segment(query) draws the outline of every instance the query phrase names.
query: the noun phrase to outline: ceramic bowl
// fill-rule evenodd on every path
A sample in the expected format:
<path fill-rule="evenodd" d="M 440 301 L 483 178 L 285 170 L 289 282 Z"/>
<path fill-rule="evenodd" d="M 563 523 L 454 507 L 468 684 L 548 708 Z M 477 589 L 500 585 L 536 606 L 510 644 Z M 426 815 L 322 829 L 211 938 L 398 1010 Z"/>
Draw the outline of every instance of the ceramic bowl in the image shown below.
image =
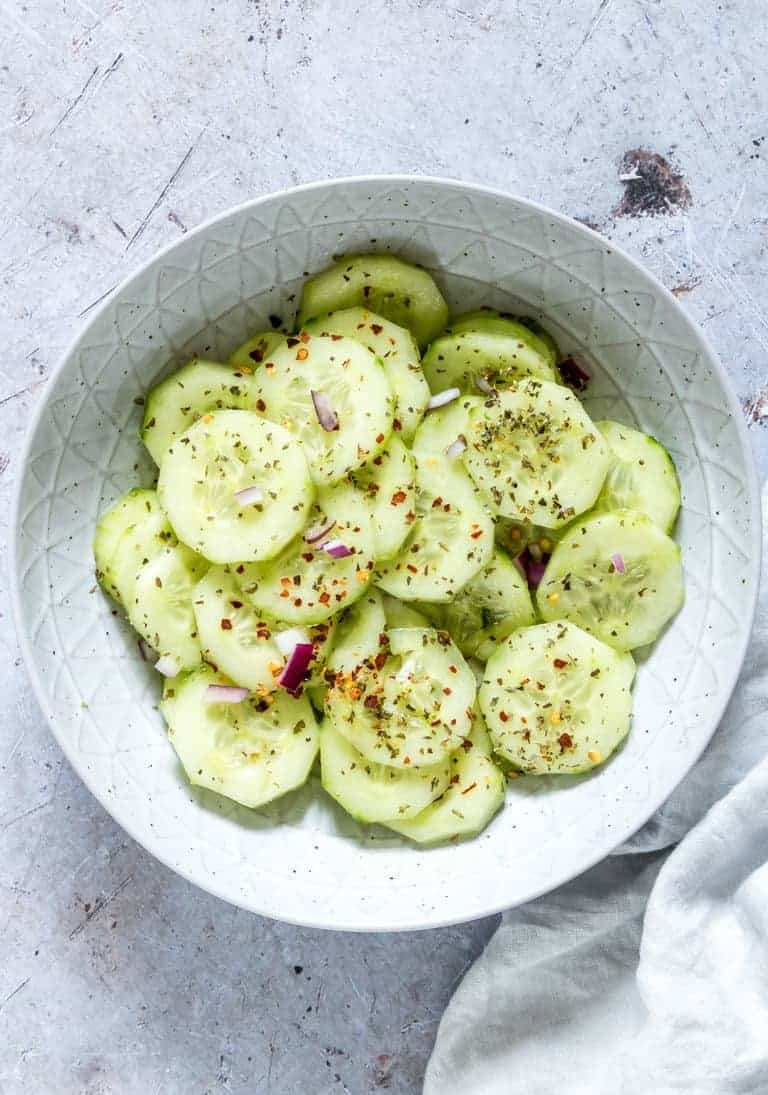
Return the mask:
<path fill-rule="evenodd" d="M 533 203 L 484 188 L 440 179 L 375 177 L 317 183 L 251 201 L 208 222 L 162 251 L 112 294 L 89 321 L 49 381 L 30 430 L 18 488 L 13 573 L 18 625 L 25 659 L 41 707 L 71 764 L 115 820 L 153 855 L 191 881 L 236 905 L 283 920 L 328 928 L 366 930 L 420 929 L 475 918 L 514 906 L 550 890 L 597 862 L 638 829 L 683 778 L 711 737 L 735 683 L 748 639 L 757 589 L 759 534 L 756 478 L 739 407 L 712 350 L 672 296 L 632 259 L 589 229 Z M 222 359 L 252 332 L 276 320 L 291 322 L 303 279 L 341 251 L 391 250 L 430 268 L 454 310 L 489 304 L 542 319 L 565 351 L 579 352 L 594 364 L 587 405 L 593 416 L 621 419 L 655 435 L 674 456 L 682 483 L 683 506 L 677 533 L 682 546 L 687 584 L 686 605 L 638 668 L 633 728 L 624 748 L 593 776 L 579 779 L 519 779 L 508 787 L 506 807 L 477 840 L 424 851 L 378 828 L 363 829 L 335 808 L 316 781 L 257 813 L 186 784 L 157 709 L 161 681 L 140 658 L 135 638 L 95 583 L 90 546 L 97 517 L 117 496 L 138 482 L 151 485 L 154 471 L 137 437 L 142 397 L 162 370 L 196 352 Z"/>

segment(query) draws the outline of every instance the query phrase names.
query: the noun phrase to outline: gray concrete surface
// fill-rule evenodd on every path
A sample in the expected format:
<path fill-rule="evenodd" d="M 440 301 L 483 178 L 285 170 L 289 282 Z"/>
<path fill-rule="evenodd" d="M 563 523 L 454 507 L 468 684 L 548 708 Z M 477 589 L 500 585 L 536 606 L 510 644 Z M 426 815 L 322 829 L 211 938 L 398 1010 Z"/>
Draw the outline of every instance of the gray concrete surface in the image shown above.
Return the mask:
<path fill-rule="evenodd" d="M 690 4 L 675 0 L 488 0 L 373 0 L 359 5 L 337 0 L 154 0 L 2 0 L 0 7 L 0 302 L 0 521 L 5 525 L 23 432 L 50 369 L 94 302 L 154 250 L 216 211 L 254 195 L 318 177 L 382 171 L 443 174 L 481 181 L 532 197 L 587 221 L 637 255 L 676 293 L 713 340 L 742 399 L 763 474 L 768 466 L 768 311 L 766 307 L 768 80 L 764 59 L 765 8 L 758 0 Z M 64 762 L 30 694 L 9 615 L 4 574 L 0 591 L 0 1094 L 253 1092 L 257 1095 L 416 1094 L 441 1013 L 457 981 L 493 929 L 493 921 L 416 935 L 352 937 L 291 928 L 233 910 L 167 872 L 120 832 Z"/>

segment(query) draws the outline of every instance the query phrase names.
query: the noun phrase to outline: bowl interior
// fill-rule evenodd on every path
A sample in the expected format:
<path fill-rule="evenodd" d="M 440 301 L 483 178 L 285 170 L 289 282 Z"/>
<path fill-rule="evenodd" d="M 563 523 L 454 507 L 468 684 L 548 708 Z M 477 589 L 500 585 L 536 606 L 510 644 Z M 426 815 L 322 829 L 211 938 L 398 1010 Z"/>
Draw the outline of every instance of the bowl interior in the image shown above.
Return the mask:
<path fill-rule="evenodd" d="M 527 900 L 588 867 L 637 829 L 674 788 L 709 740 L 733 686 L 748 637 L 756 590 L 757 548 L 756 493 L 749 453 L 734 400 L 707 346 L 671 296 L 609 242 L 545 209 L 492 192 L 437 180 L 358 179 L 310 186 L 249 204 L 204 226 L 161 254 L 113 296 L 88 325 L 52 379 L 32 430 L 19 490 L 15 575 L 21 639 L 42 706 L 71 762 L 114 817 L 151 852 L 192 880 L 236 904 L 283 919 L 337 928 L 394 929 L 424 927 L 471 918 Z M 318 781 L 256 813 L 187 786 L 163 731 L 157 675 L 140 659 L 135 637 L 94 582 L 90 543 L 98 514 L 129 486 L 153 483 L 153 466 L 137 439 L 142 397 L 161 371 L 195 352 L 221 359 L 256 329 L 292 321 L 304 275 L 322 268 L 335 252 L 391 249 L 431 268 L 455 311 L 487 304 L 542 319 L 564 350 L 581 352 L 592 362 L 594 375 L 586 402 L 593 416 L 619 419 L 655 435 L 673 455 L 682 482 L 683 508 L 676 535 L 682 546 L 687 586 L 686 606 L 638 668 L 632 733 L 623 749 L 593 776 L 570 779 L 520 779 L 508 788 L 506 808 L 476 841 L 423 852 L 382 829 L 359 827 L 324 796 Z"/>

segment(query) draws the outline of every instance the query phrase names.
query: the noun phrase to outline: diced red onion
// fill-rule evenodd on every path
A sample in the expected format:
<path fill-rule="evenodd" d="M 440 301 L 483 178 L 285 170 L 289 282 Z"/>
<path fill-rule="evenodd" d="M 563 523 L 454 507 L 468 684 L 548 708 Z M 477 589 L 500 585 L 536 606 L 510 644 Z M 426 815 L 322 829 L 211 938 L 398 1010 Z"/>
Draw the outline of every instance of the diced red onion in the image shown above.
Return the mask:
<path fill-rule="evenodd" d="M 591 377 L 582 360 L 574 355 L 570 355 L 558 364 L 560 372 L 565 382 L 571 387 L 580 391 L 586 389 L 588 383 Z"/>
<path fill-rule="evenodd" d="M 428 411 L 439 408 L 457 399 L 460 395 L 460 388 L 449 388 L 437 393 L 430 398 L 425 409 Z"/>
<path fill-rule="evenodd" d="M 305 534 L 304 538 L 305 542 L 311 544 L 315 543 L 330 532 L 335 525 L 337 521 L 327 519 L 311 527 Z"/>
<path fill-rule="evenodd" d="M 314 390 L 310 390 L 310 392 L 317 418 L 322 428 L 327 432 L 331 432 L 339 429 L 339 419 L 331 404 L 330 398 L 326 393 Z"/>
<path fill-rule="evenodd" d="M 525 551 L 513 559 L 513 563 L 523 578 L 527 581 L 527 571 L 523 559 Z"/>
<path fill-rule="evenodd" d="M 311 643 L 296 643 L 286 665 L 276 682 L 290 692 L 295 692 L 299 689 L 314 655 L 315 646 Z"/>
<path fill-rule="evenodd" d="M 243 687 L 220 685 L 208 685 L 206 692 L 205 699 L 207 703 L 240 703 L 249 696 L 249 689 Z"/>
<path fill-rule="evenodd" d="M 343 558 L 354 554 L 353 549 L 348 546 L 340 539 L 333 539 L 324 542 L 321 546 L 321 549 L 334 558 Z"/>
<path fill-rule="evenodd" d="M 164 676 L 168 678 L 174 678 L 179 672 L 181 667 L 177 659 L 170 655 L 162 655 L 155 663 L 155 669 Z"/>
<path fill-rule="evenodd" d="M 306 644 L 312 642 L 311 638 L 308 632 L 305 628 L 290 628 L 281 632 L 273 633 L 273 638 L 280 651 L 285 657 L 289 657 L 292 653 L 296 645 L 300 643 Z"/>
<path fill-rule="evenodd" d="M 620 553 L 616 553 L 611 556 L 611 559 L 614 565 L 616 572 L 623 574 L 626 572 L 625 563 L 623 557 Z"/>
<path fill-rule="evenodd" d="M 489 395 L 495 394 L 495 390 L 489 382 L 484 376 L 477 376 L 474 380 L 475 385 L 479 391 L 480 391 L 484 394 Z"/>
<path fill-rule="evenodd" d="M 258 504 L 264 501 L 264 491 L 259 487 L 254 485 L 235 492 L 235 497 L 241 507 L 244 507 Z"/>
<path fill-rule="evenodd" d="M 546 570 L 546 562 L 543 558 L 542 560 L 531 560 L 527 568 L 528 585 L 535 590 L 540 584 Z"/>
<path fill-rule="evenodd" d="M 445 450 L 445 454 L 452 460 L 457 459 L 464 452 L 467 447 L 467 441 L 464 435 L 460 434 Z"/>

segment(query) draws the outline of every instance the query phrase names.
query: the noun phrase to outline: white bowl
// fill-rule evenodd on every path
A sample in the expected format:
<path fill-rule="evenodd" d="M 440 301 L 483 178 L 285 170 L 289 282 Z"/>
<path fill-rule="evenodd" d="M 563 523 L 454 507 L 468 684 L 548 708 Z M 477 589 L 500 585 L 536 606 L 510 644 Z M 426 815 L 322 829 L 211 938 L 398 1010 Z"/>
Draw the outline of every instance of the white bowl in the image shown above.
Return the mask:
<path fill-rule="evenodd" d="M 759 561 L 758 493 L 749 445 L 736 400 L 711 348 L 671 295 L 635 262 L 598 234 L 541 206 L 478 186 L 427 178 L 373 177 L 318 183 L 252 201 L 203 225 L 160 253 L 118 289 L 90 320 L 51 378 L 31 427 L 18 486 L 13 581 L 21 644 L 38 699 L 68 759 L 107 810 L 147 850 L 188 879 L 236 905 L 287 921 L 338 929 L 387 930 L 426 928 L 475 918 L 516 905 L 552 889 L 594 864 L 637 830 L 678 784 L 707 744 L 728 700 L 746 649 L 756 597 Z M 683 508 L 677 534 L 683 547 L 687 603 L 641 666 L 636 683 L 634 726 L 625 747 L 594 776 L 578 779 L 520 779 L 509 787 L 506 807 L 478 839 L 453 846 L 423 851 L 381 830 L 363 829 L 336 809 L 316 782 L 257 813 L 186 784 L 156 709 L 161 682 L 140 658 L 133 635 L 95 584 L 90 544 L 98 514 L 129 486 L 152 483 L 152 467 L 137 438 L 141 397 L 168 363 L 196 351 L 220 358 L 274 315 L 291 320 L 304 276 L 325 266 L 334 252 L 390 249 L 430 267 L 455 310 L 491 304 L 542 318 L 565 350 L 584 353 L 596 366 L 587 404 L 595 416 L 623 419 L 655 435 L 671 451 L 682 479 Z"/>

